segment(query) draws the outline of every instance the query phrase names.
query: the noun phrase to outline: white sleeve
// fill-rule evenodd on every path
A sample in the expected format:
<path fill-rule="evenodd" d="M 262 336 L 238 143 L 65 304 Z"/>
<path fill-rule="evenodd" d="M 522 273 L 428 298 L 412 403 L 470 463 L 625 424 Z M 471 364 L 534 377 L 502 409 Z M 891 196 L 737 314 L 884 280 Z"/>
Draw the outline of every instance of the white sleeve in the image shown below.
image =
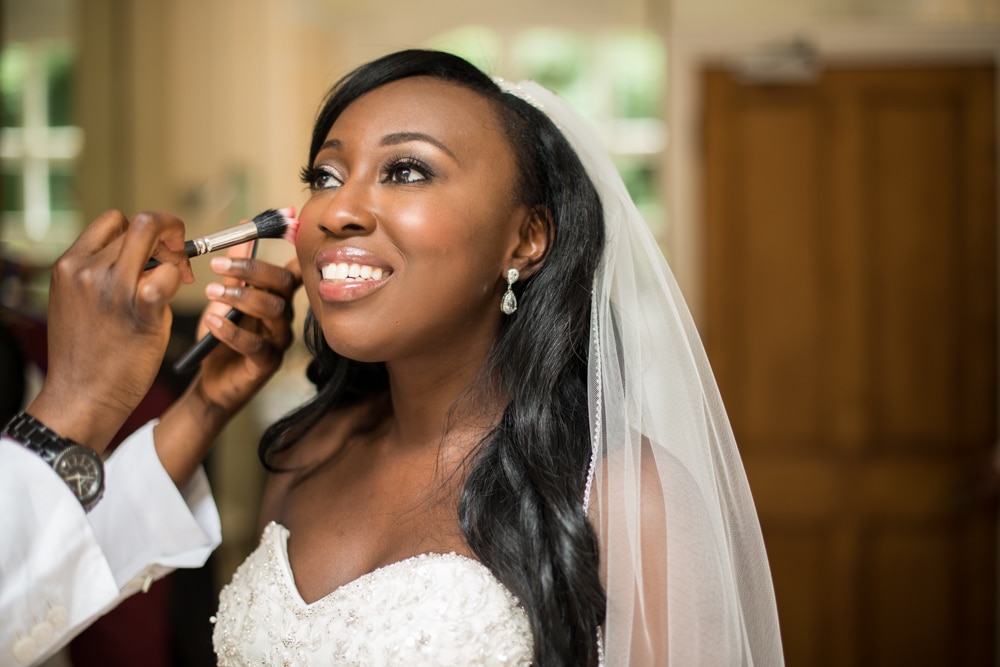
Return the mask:
<path fill-rule="evenodd" d="M 88 515 L 67 487 L 38 456 L 11 440 L 0 439 L 0 665 L 27 665 L 36 664 L 56 651 L 101 615 L 138 590 L 177 567 L 200 567 L 220 540 L 219 517 L 203 470 L 199 470 L 182 493 L 176 489 L 155 454 L 150 423 L 128 438 L 106 462 L 106 495 Z"/>
<path fill-rule="evenodd" d="M 178 567 L 201 567 L 221 540 L 220 521 L 205 471 L 200 466 L 186 487 L 179 492 L 158 459 L 153 441 L 154 420 L 138 430 L 113 453 L 106 463 L 106 490 L 103 498 L 88 516 L 118 586 L 127 596 Z"/>

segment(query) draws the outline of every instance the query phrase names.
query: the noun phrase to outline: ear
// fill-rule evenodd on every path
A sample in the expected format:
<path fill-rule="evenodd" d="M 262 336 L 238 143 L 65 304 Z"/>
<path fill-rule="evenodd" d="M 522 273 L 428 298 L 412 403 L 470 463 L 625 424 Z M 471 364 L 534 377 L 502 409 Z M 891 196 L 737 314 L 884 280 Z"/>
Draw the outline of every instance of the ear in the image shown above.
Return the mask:
<path fill-rule="evenodd" d="M 509 266 L 517 268 L 522 279 L 531 275 L 543 265 L 549 251 L 554 232 L 553 222 L 551 214 L 545 206 L 536 206 L 525 210 L 519 226 L 516 246 L 511 250 Z"/>

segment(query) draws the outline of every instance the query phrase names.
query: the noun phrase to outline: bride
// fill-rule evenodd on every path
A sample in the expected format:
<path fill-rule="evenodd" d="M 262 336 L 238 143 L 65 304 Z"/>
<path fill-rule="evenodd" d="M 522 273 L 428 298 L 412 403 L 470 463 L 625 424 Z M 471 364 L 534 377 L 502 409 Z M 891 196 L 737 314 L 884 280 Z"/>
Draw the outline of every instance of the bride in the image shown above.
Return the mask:
<path fill-rule="evenodd" d="M 316 121 L 303 178 L 311 194 L 301 210 L 296 253 L 310 307 L 305 330 L 316 396 L 268 429 L 258 451 L 270 474 L 261 509 L 261 543 L 222 592 L 213 636 L 220 664 L 535 665 L 777 665 L 783 662 L 769 571 L 752 499 L 710 368 L 675 281 L 610 162 L 583 121 L 555 96 L 534 84 L 494 81 L 458 57 L 429 51 L 403 51 L 362 66 L 333 87 Z M 222 342 L 188 392 L 154 429 L 158 449 L 173 452 L 187 475 L 224 420 L 193 420 L 196 410 L 229 416 L 273 370 L 274 363 L 253 363 L 262 349 L 273 362 L 287 343 L 274 323 L 285 302 L 264 289 L 226 288 L 213 297 L 226 307 L 257 300 L 242 328 L 213 316 L 206 325 Z M 241 263 L 238 277 L 259 288 L 293 280 L 289 272 L 259 263 Z"/>

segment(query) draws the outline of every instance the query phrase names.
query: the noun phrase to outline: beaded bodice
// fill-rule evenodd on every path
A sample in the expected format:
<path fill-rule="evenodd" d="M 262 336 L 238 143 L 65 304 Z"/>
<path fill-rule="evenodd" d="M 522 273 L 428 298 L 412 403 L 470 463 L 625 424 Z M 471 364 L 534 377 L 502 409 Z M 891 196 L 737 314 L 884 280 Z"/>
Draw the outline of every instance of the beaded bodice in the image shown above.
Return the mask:
<path fill-rule="evenodd" d="M 221 591 L 213 638 L 219 666 L 266 665 L 296 666 L 315 665 L 529 665 L 533 653 L 528 619 L 516 600 L 481 562 L 455 554 L 422 554 L 379 568 L 339 588 L 320 600 L 306 605 L 295 586 L 287 554 L 288 529 L 272 521 L 265 529 L 259 546 L 238 569 L 230 583 Z"/>

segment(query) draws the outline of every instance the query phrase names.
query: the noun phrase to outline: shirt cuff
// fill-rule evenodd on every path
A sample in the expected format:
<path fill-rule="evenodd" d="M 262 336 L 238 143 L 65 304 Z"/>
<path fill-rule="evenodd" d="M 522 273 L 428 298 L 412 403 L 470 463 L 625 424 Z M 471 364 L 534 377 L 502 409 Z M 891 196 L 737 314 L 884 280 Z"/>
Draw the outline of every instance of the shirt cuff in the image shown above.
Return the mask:
<path fill-rule="evenodd" d="M 0 486 L 6 506 L 0 517 L 0 625 L 0 665 L 34 663 L 54 651 L 117 599 L 120 593 L 80 503 L 67 486 L 39 456 L 5 437 L 0 442 Z"/>
<path fill-rule="evenodd" d="M 222 539 L 219 516 L 204 469 L 199 467 L 188 484 L 180 490 L 175 486 L 156 454 L 153 436 L 154 420 L 139 429 L 117 448 L 106 464 L 106 487 L 104 496 L 88 517 L 118 585 L 124 594 L 147 587 L 151 582 L 178 567 L 201 567 Z"/>

